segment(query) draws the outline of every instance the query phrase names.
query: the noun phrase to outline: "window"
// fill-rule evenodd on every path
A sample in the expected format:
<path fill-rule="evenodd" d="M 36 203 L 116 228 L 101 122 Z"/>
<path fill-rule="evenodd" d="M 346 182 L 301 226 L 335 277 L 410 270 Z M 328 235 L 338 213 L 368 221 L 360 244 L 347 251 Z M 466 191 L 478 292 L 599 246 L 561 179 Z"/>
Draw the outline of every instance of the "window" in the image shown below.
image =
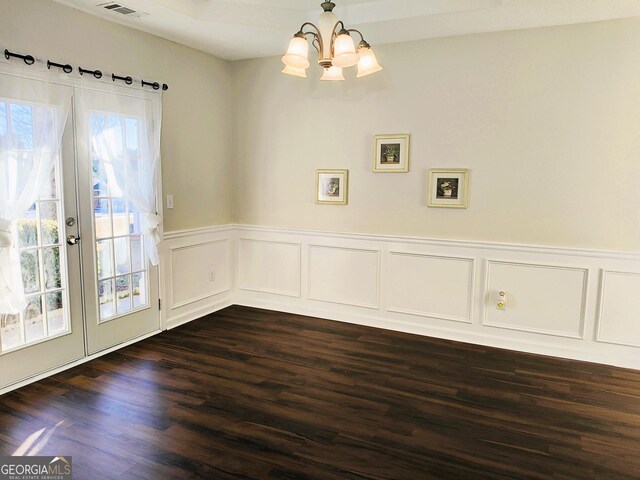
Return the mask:
<path fill-rule="evenodd" d="M 138 118 L 108 113 L 91 111 L 90 116 L 90 126 L 91 136 L 95 138 L 108 131 L 110 158 L 105 158 L 93 146 L 91 150 L 93 194 L 93 215 L 96 244 L 96 255 L 97 289 L 100 308 L 100 321 L 104 321 L 129 312 L 148 306 L 148 272 L 141 227 L 141 216 L 137 208 L 125 198 L 112 169 L 122 168 L 125 178 L 140 176 L 139 122 Z"/>
<path fill-rule="evenodd" d="M 17 219 L 17 228 L 14 232 L 13 244 L 17 246 L 27 307 L 21 313 L 0 315 L 0 347 L 3 352 L 69 332 L 69 323 L 65 253 L 62 243 L 62 190 L 60 186 L 60 155 L 55 155 L 48 177 L 38 192 L 38 199 L 28 210 Z M 0 98 L 0 144 L 4 153 L 5 174 L 15 173 L 14 188 L 19 188 L 18 172 L 28 171 L 34 168 L 34 144 L 38 143 L 34 138 L 34 130 L 40 129 L 40 135 L 46 137 L 53 134 L 46 127 L 47 119 L 36 119 L 35 105 Z M 38 127 L 33 126 L 35 121 L 41 122 Z M 47 112 L 40 106 L 40 113 Z"/>

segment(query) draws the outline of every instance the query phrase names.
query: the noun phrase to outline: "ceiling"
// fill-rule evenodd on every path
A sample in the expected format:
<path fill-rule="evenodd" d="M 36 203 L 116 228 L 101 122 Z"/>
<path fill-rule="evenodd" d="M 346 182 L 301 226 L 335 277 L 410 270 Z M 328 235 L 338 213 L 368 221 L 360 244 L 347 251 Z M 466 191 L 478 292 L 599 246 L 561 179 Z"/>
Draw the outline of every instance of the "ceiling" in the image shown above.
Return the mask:
<path fill-rule="evenodd" d="M 291 37 L 305 21 L 317 22 L 321 0 L 124 0 L 116 2 L 138 13 L 126 15 L 100 6 L 108 0 L 52 0 L 93 15 L 183 44 L 228 60 L 234 60 L 279 55 L 283 54 Z M 334 0 L 337 6 L 334 11 L 347 27 L 360 29 L 371 46 L 382 44 L 456 35 L 582 23 L 640 16 L 640 0 Z"/>

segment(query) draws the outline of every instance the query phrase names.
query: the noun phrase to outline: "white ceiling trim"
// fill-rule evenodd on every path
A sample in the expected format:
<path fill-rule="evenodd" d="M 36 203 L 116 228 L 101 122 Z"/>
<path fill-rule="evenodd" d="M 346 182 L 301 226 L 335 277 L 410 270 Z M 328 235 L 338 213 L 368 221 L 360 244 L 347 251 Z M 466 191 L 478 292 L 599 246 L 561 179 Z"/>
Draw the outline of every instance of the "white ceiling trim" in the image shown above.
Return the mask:
<path fill-rule="evenodd" d="M 640 16 L 640 1 L 636 0 L 334 0 L 337 5 L 334 13 L 349 27 L 360 29 L 373 46 L 382 44 L 458 35 L 584 23 Z M 156 35 L 229 60 L 237 60 L 283 54 L 290 38 L 304 21 L 315 22 L 321 12 L 320 0 L 123 0 L 120 4 L 143 13 L 138 16 L 125 16 L 96 6 L 107 0 L 53 0 L 60 3 L 110 21 Z"/>

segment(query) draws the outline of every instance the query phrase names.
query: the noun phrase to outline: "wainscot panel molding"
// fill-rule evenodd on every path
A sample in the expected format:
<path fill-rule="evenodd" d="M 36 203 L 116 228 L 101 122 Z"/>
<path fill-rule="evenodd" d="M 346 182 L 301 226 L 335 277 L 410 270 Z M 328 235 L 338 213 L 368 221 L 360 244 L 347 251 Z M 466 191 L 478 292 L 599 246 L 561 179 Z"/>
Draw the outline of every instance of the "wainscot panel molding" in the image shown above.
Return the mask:
<path fill-rule="evenodd" d="M 380 280 L 380 251 L 372 249 L 363 249 L 333 245 L 321 245 L 314 244 L 308 245 L 309 259 L 308 269 L 309 299 L 372 309 L 378 309 L 380 302 L 379 288 Z"/>
<path fill-rule="evenodd" d="M 475 283 L 475 258 L 451 257 L 390 251 L 387 287 L 388 311 L 467 323 L 472 323 L 473 294 Z"/>
<path fill-rule="evenodd" d="M 297 243 L 291 243 L 263 240 L 256 240 L 248 238 L 238 238 L 238 289 L 295 297 L 301 297 L 301 245 Z"/>
<path fill-rule="evenodd" d="M 185 306 L 230 290 L 230 254 L 229 239 L 221 239 L 185 246 L 171 246 L 169 250 L 172 285 L 171 284 L 172 302 L 168 307 L 175 309 Z"/>
<path fill-rule="evenodd" d="M 597 338 L 598 341 L 630 346 L 640 347 L 640 272 L 618 271 L 603 270 L 601 277 L 600 304 Z"/>
<path fill-rule="evenodd" d="M 485 292 L 486 299 L 483 324 L 487 326 L 582 339 L 586 308 L 586 300 L 588 281 L 588 269 L 573 268 L 556 265 L 504 262 L 489 260 Z M 497 307 L 499 292 L 505 292 L 506 304 L 503 310 Z"/>
<path fill-rule="evenodd" d="M 162 309 L 164 328 L 171 328 L 203 316 L 233 304 L 233 266 L 235 262 L 235 236 L 233 226 L 223 226 L 165 233 L 163 238 L 161 267 Z"/>
<path fill-rule="evenodd" d="M 260 278 L 259 289 L 235 288 L 232 301 L 236 304 L 270 309 L 490 346 L 640 369 L 640 325 L 635 320 L 640 310 L 637 292 L 640 288 L 640 253 L 480 242 L 316 231 L 245 225 L 233 225 L 236 238 L 252 241 L 249 251 L 253 256 L 271 242 L 285 245 L 280 253 L 254 263 L 239 257 L 244 278 Z M 506 291 L 507 302 L 505 311 L 496 307 L 498 291 Z M 286 289 L 282 287 L 283 279 L 264 274 L 271 270 L 287 272 Z M 237 243 L 236 255 L 244 256 L 247 244 Z M 293 284 L 299 270 L 299 285 Z M 300 292 L 299 296 L 282 294 L 289 293 Z"/>

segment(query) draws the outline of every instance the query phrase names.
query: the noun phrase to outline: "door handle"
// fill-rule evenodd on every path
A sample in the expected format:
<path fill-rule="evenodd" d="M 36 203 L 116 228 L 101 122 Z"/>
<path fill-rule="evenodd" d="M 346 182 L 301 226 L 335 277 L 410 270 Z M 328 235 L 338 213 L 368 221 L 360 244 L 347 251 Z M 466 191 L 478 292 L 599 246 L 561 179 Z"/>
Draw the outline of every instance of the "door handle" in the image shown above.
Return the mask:
<path fill-rule="evenodd" d="M 76 237 L 73 235 L 69 235 L 67 238 L 67 244 L 70 245 L 75 245 L 79 243 L 80 239 L 80 237 Z"/>

